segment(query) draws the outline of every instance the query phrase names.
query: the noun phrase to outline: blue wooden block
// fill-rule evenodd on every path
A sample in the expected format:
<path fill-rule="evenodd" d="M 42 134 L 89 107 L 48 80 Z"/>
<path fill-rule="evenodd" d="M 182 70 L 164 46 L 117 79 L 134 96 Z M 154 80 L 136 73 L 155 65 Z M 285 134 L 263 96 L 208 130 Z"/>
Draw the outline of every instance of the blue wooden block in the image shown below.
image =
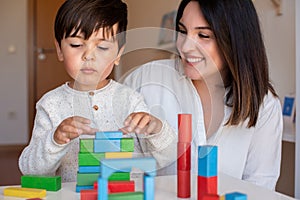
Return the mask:
<path fill-rule="evenodd" d="M 218 157 L 217 153 L 218 149 L 217 146 L 208 145 L 198 146 L 198 176 L 207 177 L 211 177 L 216 176 L 218 175 L 217 164 Z"/>
<path fill-rule="evenodd" d="M 119 139 L 123 137 L 123 133 L 120 131 L 104 131 L 102 132 L 96 132 L 95 139 Z"/>
<path fill-rule="evenodd" d="M 87 190 L 92 189 L 95 187 L 93 185 L 85 186 L 80 186 L 76 185 L 76 192 L 78 193 L 82 190 Z"/>
<path fill-rule="evenodd" d="M 155 198 L 155 184 L 154 177 L 146 175 L 144 177 L 144 200 L 154 200 Z"/>
<path fill-rule="evenodd" d="M 101 176 L 99 176 L 98 181 L 98 200 L 108 200 L 108 180 L 105 178 L 101 178 Z"/>
<path fill-rule="evenodd" d="M 109 199 L 108 198 L 107 187 L 107 181 L 111 174 L 115 172 L 116 171 L 123 171 L 123 169 L 128 170 L 132 169 L 133 167 L 138 168 L 144 171 L 144 176 L 149 176 L 144 179 L 145 183 L 144 186 L 144 190 L 146 190 L 147 194 L 144 198 L 146 200 L 150 200 L 154 199 L 154 180 L 153 178 L 156 174 L 156 162 L 154 158 L 148 158 L 144 157 L 142 158 L 132 158 L 110 159 L 101 159 L 100 169 L 102 173 L 100 175 L 98 179 L 98 199 L 105 200 Z M 148 185 L 149 183 L 149 189 L 148 187 L 147 183 Z"/>
<path fill-rule="evenodd" d="M 94 152 L 98 153 L 109 152 L 120 152 L 121 150 L 121 139 L 117 139 L 103 140 L 96 140 L 95 138 L 94 143 Z"/>
<path fill-rule="evenodd" d="M 78 171 L 80 173 L 100 173 L 100 167 L 98 166 L 79 166 Z"/>
<path fill-rule="evenodd" d="M 247 195 L 242 193 L 236 192 L 231 193 L 225 194 L 225 200 L 247 200 Z"/>

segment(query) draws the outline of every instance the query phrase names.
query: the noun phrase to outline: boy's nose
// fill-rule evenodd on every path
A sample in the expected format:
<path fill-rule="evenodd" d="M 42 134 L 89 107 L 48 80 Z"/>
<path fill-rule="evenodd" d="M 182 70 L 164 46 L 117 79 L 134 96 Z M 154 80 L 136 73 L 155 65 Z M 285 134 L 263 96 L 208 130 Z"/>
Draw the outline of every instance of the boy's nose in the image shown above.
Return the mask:
<path fill-rule="evenodd" d="M 81 58 L 85 61 L 90 61 L 95 59 L 94 52 L 92 50 L 88 50 L 83 54 L 83 58 Z"/>

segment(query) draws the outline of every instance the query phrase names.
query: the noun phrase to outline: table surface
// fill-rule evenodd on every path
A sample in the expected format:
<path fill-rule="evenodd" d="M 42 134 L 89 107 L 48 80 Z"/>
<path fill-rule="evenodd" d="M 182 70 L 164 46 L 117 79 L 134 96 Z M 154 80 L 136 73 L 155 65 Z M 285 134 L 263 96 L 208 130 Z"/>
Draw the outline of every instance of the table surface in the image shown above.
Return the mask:
<path fill-rule="evenodd" d="M 218 191 L 219 195 L 231 192 L 240 192 L 248 195 L 248 200 L 291 200 L 295 198 L 293 198 L 255 185 L 229 176 L 224 174 L 220 173 L 218 177 Z M 155 178 L 155 200 L 179 199 L 181 198 L 177 198 L 177 176 L 159 176 Z M 80 194 L 75 192 L 75 182 L 68 183 L 62 183 L 62 189 L 57 192 L 47 192 L 47 200 L 80 200 Z M 197 200 L 197 177 L 193 175 L 192 180 L 192 186 L 191 199 Z M 0 200 L 20 200 L 23 198 L 19 198 L 9 197 L 3 196 L 3 189 L 9 186 L 2 186 L 0 189 Z M 136 191 L 143 191 L 138 185 L 142 185 L 142 178 L 136 178 Z"/>

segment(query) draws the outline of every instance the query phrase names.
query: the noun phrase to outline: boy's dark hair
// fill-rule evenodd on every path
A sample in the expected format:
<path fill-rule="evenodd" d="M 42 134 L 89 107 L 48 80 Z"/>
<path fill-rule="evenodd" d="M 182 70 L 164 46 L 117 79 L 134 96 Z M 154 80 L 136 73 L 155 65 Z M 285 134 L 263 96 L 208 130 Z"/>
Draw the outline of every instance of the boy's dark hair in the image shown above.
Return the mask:
<path fill-rule="evenodd" d="M 75 36 L 80 32 L 84 35 L 84 39 L 87 39 L 91 36 L 93 32 L 103 28 L 104 33 L 103 34 L 104 38 L 105 36 L 117 34 L 118 45 L 120 49 L 125 44 L 126 40 L 127 18 L 127 5 L 120 0 L 66 0 L 59 9 L 56 16 L 54 27 L 55 33 L 55 37 L 60 46 L 62 39 Z M 116 33 L 113 33 L 112 27 L 118 22 L 118 28 Z"/>

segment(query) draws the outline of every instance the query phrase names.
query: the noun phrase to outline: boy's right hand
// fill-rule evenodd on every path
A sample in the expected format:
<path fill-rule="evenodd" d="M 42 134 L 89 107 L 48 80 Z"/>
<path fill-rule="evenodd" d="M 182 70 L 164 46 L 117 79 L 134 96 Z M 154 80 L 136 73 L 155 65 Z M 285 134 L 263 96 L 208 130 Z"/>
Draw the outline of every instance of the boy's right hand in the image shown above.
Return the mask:
<path fill-rule="evenodd" d="M 95 134 L 96 131 L 97 133 L 97 129 L 91 128 L 89 125 L 91 124 L 91 120 L 82 117 L 76 116 L 72 117 L 70 117 L 62 121 L 58 127 L 57 128 L 54 134 L 54 139 L 56 143 L 60 144 L 64 144 L 69 142 L 73 139 L 78 137 L 82 134 Z"/>

